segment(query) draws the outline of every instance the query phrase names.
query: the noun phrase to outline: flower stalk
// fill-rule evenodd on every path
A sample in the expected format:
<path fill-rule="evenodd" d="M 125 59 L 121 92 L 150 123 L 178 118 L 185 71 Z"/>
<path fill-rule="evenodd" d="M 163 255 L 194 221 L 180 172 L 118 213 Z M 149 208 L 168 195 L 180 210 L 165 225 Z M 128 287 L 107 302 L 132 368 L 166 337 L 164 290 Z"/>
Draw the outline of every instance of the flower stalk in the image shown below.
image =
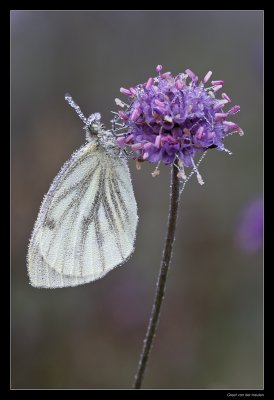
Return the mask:
<path fill-rule="evenodd" d="M 167 278 L 171 260 L 173 245 L 175 237 L 176 225 L 180 193 L 180 181 L 178 175 L 178 161 L 175 161 L 171 169 L 171 187 L 170 204 L 166 239 L 159 273 L 157 283 L 156 291 L 152 310 L 150 320 L 148 326 L 143 348 L 140 357 L 138 368 L 133 387 L 135 389 L 140 389 L 142 385 L 149 358 L 159 321 L 161 310 L 166 288 Z"/>

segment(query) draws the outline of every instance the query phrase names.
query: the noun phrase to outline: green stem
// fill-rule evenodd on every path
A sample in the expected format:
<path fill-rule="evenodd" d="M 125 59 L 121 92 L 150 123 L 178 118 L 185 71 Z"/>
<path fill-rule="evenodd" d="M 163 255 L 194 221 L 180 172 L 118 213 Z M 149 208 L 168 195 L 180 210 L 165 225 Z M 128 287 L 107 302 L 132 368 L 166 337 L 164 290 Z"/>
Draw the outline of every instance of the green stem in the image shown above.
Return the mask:
<path fill-rule="evenodd" d="M 140 357 L 138 368 L 133 387 L 135 389 L 140 389 L 142 385 L 150 354 L 159 321 L 162 303 L 164 298 L 168 272 L 172 255 L 173 244 L 175 238 L 176 224 L 180 194 L 179 179 L 177 176 L 178 172 L 177 165 L 173 165 L 171 172 L 171 191 L 167 233 L 160 269 L 157 282 L 155 297 L 143 347 Z"/>

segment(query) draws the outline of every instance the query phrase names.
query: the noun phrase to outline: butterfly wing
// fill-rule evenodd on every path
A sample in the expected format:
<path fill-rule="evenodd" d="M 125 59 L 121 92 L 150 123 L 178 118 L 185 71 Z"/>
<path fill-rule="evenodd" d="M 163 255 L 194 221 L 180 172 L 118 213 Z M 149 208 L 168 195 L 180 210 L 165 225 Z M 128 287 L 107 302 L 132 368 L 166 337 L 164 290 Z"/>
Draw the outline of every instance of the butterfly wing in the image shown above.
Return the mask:
<path fill-rule="evenodd" d="M 99 279 L 112 269 L 126 261 L 133 251 L 137 224 L 137 208 L 126 160 L 109 155 L 100 147 L 94 144 L 89 143 L 77 151 L 63 167 L 53 182 L 41 206 L 34 228 L 30 242 L 28 254 L 28 269 L 31 285 L 38 287 L 56 287 L 73 286 Z"/>

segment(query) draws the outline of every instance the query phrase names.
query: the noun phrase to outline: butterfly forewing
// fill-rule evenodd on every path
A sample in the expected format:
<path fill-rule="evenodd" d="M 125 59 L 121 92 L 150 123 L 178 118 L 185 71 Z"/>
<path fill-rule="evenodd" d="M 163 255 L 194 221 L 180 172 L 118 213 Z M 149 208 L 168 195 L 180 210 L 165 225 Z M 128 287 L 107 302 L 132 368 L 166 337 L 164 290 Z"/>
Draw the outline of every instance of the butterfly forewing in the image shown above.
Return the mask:
<path fill-rule="evenodd" d="M 103 148 L 95 144 L 88 143 L 77 151 L 65 165 L 55 179 L 43 202 L 35 225 L 30 243 L 28 257 L 28 267 L 31 284 L 40 287 L 55 287 L 72 286 L 92 281 L 101 277 L 109 271 L 124 262 L 134 250 L 135 233 L 137 224 L 137 209 L 129 172 L 126 161 L 118 157 L 108 155 Z"/>

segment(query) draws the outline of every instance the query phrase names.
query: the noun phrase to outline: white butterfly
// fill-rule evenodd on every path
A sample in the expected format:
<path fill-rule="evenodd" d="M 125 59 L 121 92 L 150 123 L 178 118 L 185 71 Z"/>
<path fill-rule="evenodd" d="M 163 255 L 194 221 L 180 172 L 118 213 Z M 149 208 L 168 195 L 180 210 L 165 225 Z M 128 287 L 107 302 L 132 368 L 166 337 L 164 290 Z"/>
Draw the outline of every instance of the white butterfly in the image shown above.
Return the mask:
<path fill-rule="evenodd" d="M 136 202 L 134 195 L 129 171 L 125 157 L 121 157 L 121 152 L 116 146 L 113 132 L 104 130 L 99 113 L 93 114 L 86 120 L 79 107 L 75 104 L 70 95 L 66 95 L 66 99 L 85 123 L 88 142 L 74 153 L 64 165 L 54 180 L 42 203 L 31 237 L 27 256 L 28 270 L 31 285 L 35 287 L 53 288 L 78 285 L 99 279 L 112 269 L 125 262 L 133 252 L 138 219 Z"/>

